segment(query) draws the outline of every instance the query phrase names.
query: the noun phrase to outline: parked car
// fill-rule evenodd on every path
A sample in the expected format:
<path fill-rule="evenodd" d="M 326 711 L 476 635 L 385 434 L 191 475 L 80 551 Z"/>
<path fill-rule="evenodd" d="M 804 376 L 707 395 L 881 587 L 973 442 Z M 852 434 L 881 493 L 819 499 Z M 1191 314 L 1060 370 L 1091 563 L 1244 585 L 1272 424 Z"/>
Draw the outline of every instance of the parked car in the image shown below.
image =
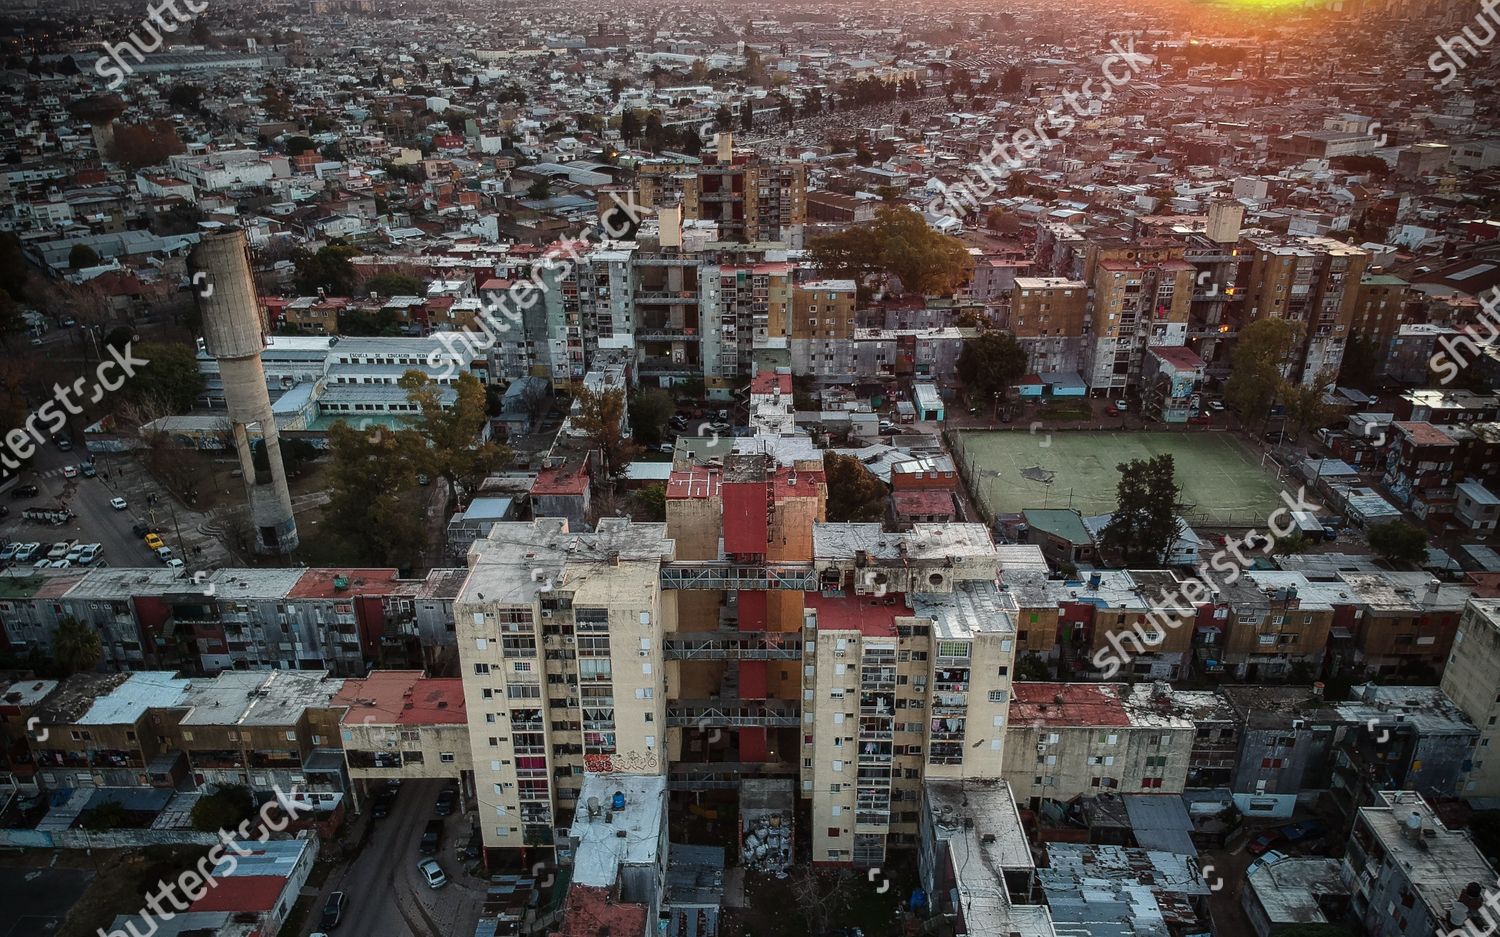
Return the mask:
<path fill-rule="evenodd" d="M 453 813 L 457 802 L 457 790 L 452 787 L 445 787 L 439 793 L 435 805 L 435 814 L 440 817 L 447 816 Z"/>
<path fill-rule="evenodd" d="M 54 437 L 54 443 L 59 451 L 70 451 L 73 447 L 72 441 L 66 437 L 62 436 Z"/>
<path fill-rule="evenodd" d="M 323 909 L 320 921 L 320 925 L 325 931 L 337 928 L 347 908 L 347 895 L 341 891 L 335 891 L 329 895 Z"/>
<path fill-rule="evenodd" d="M 164 560 L 166 567 L 173 569 L 182 569 L 185 565 L 183 559 L 172 557 L 170 557 Z"/>
<path fill-rule="evenodd" d="M 50 568 L 57 569 L 65 569 L 73 567 L 73 562 L 66 558 L 53 560 L 49 564 Z"/>
<path fill-rule="evenodd" d="M 1277 831 L 1287 843 L 1296 844 L 1319 838 L 1327 834 L 1327 828 L 1321 821 L 1311 820 L 1300 823 L 1280 827 Z"/>
<path fill-rule="evenodd" d="M 91 478 L 97 476 L 97 471 L 94 464 L 91 462 L 86 462 L 81 465 L 81 472 L 83 476 Z"/>
<path fill-rule="evenodd" d="M 1249 842 L 1247 848 L 1250 854 L 1258 856 L 1263 854 L 1283 840 L 1282 834 L 1277 830 L 1272 830 L 1261 834 Z"/>
<path fill-rule="evenodd" d="M 435 855 L 440 846 L 443 832 L 443 821 L 439 819 L 433 819 L 428 822 L 419 841 L 419 855 L 428 856 Z"/>
<path fill-rule="evenodd" d="M 166 563 L 170 562 L 174 556 L 172 549 L 170 547 L 162 546 L 154 551 L 157 557 L 161 562 Z"/>
<path fill-rule="evenodd" d="M 144 536 L 144 541 L 147 546 L 154 551 L 161 549 L 165 546 L 164 542 L 160 536 L 154 532 L 149 532 Z"/>
<path fill-rule="evenodd" d="M 474 861 L 480 857 L 482 846 L 482 834 L 476 825 L 471 831 L 469 839 L 457 845 L 455 851 L 460 861 Z"/>
<path fill-rule="evenodd" d="M 1187 422 L 1192 425 L 1211 425 L 1211 417 L 1207 412 L 1190 417 Z"/>
<path fill-rule="evenodd" d="M 153 526 L 137 523 L 132 526 L 132 531 L 134 536 L 143 538 L 147 535 L 157 533 L 157 529 Z"/>
<path fill-rule="evenodd" d="M 0 549 L 0 562 L 7 563 L 13 561 L 22 545 L 18 543 L 9 543 Z"/>
<path fill-rule="evenodd" d="M 33 484 L 21 485 L 12 490 L 11 497 L 16 500 L 34 497 L 39 493 L 38 485 Z"/>
<path fill-rule="evenodd" d="M 1225 405 L 1223 401 L 1218 399 L 1211 399 L 1208 404 L 1210 410 L 1218 412 L 1221 412 L 1225 410 Z"/>
<path fill-rule="evenodd" d="M 1274 444 L 1279 444 L 1286 440 L 1287 434 L 1285 430 L 1274 430 L 1264 434 L 1263 438 L 1266 442 Z"/>
<path fill-rule="evenodd" d="M 72 479 L 77 478 L 79 474 L 79 468 L 75 465 L 68 465 L 63 468 L 63 477 L 67 479 Z"/>
<path fill-rule="evenodd" d="M 30 542 L 19 545 L 14 558 L 16 562 L 28 562 L 35 558 L 41 547 L 40 542 Z"/>
<path fill-rule="evenodd" d="M 125 498 L 119 497 L 115 497 L 109 502 L 112 508 L 117 511 L 122 511 L 128 509 L 128 504 Z"/>
<path fill-rule="evenodd" d="M 431 858 L 426 858 L 418 861 L 417 868 L 430 888 L 436 889 L 445 886 L 448 881 L 444 871 L 436 860 Z"/>
<path fill-rule="evenodd" d="M 395 802 L 397 794 L 395 790 L 388 789 L 375 797 L 371 804 L 371 817 L 377 819 L 383 819 L 389 816 Z"/>
<path fill-rule="evenodd" d="M 53 544 L 50 548 L 46 555 L 48 559 L 55 560 L 65 558 L 74 545 L 75 541 L 61 541 Z"/>
<path fill-rule="evenodd" d="M 102 545 L 98 543 L 91 543 L 84 547 L 78 561 L 79 565 L 91 565 L 97 558 L 102 551 Z"/>
<path fill-rule="evenodd" d="M 1129 402 L 1123 399 L 1118 399 L 1113 401 L 1113 405 L 1119 413 L 1124 413 L 1129 411 Z"/>

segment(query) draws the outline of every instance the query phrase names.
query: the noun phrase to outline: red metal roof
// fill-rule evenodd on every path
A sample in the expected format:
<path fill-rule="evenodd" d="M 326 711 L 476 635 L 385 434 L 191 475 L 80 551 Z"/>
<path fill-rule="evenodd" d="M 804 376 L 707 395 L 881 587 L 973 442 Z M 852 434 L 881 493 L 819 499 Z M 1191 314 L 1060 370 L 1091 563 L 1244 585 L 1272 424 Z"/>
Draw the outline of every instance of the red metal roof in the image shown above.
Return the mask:
<path fill-rule="evenodd" d="M 466 722 L 466 709 L 461 678 L 425 678 L 420 671 L 374 671 L 364 678 L 348 678 L 333 699 L 333 705 L 351 707 L 341 721 L 348 724 L 413 725 L 461 724 Z"/>
<path fill-rule="evenodd" d="M 286 595 L 293 598 L 350 598 L 362 595 L 382 595 L 390 592 L 397 578 L 397 571 L 393 569 L 367 568 L 309 568 Z"/>
<path fill-rule="evenodd" d="M 865 637 L 892 636 L 896 635 L 895 620 L 898 616 L 907 616 L 911 614 L 901 602 L 886 603 L 891 596 L 844 596 L 831 597 L 809 592 L 805 594 L 805 607 L 816 611 L 819 629 L 857 630 Z"/>
<path fill-rule="evenodd" d="M 569 889 L 562 921 L 553 933 L 565 937 L 597 937 L 606 933 L 615 937 L 636 937 L 645 933 L 647 908 L 641 904 L 612 901 L 608 890 L 604 888 L 574 884 Z"/>
<path fill-rule="evenodd" d="M 207 888 L 206 892 L 190 908 L 190 912 L 265 912 L 274 908 L 288 882 L 286 878 L 278 876 L 228 876 L 213 879 L 217 886 Z"/>
<path fill-rule="evenodd" d="M 1012 701 L 1010 709 L 1011 725 L 1024 725 L 1126 727 L 1131 723 L 1119 694 L 1118 686 L 1113 684 L 1064 683 L 1029 683 L 1017 682 L 1012 684 Z"/>

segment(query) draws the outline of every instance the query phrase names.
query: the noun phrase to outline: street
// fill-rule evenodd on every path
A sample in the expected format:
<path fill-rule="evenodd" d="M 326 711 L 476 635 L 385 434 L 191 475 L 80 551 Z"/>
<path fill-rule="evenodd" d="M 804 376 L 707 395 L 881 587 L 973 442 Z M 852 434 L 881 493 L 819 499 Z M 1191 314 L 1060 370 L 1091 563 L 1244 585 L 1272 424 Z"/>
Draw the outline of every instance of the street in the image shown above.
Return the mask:
<path fill-rule="evenodd" d="M 38 449 L 28 470 L 22 473 L 21 484 L 36 484 L 40 490 L 35 498 L 3 500 L 12 513 L 0 523 L 0 537 L 9 542 L 54 542 L 65 540 L 100 543 L 104 549 L 93 566 L 140 567 L 161 565 L 159 560 L 131 530 L 133 523 L 153 524 L 189 569 L 216 567 L 228 556 L 223 546 L 197 529 L 205 517 L 180 507 L 173 508 L 163 490 L 127 455 L 101 455 L 96 457 L 97 477 L 63 478 L 63 467 L 83 464 L 90 454 L 78 446 L 65 453 L 50 444 Z M 26 508 L 50 508 L 62 506 L 76 514 L 68 524 L 56 527 L 21 517 Z M 109 503 L 115 496 L 126 498 L 129 508 L 118 512 Z M 157 494 L 155 506 L 148 504 L 148 494 Z"/>
<path fill-rule="evenodd" d="M 389 816 L 378 821 L 363 817 L 356 822 L 374 824 L 356 859 L 328 876 L 304 932 L 317 932 L 318 916 L 328 893 L 343 890 L 348 897 L 348 912 L 337 930 L 360 937 L 434 937 L 472 933 L 482 910 L 486 884 L 467 874 L 455 851 L 468 838 L 472 814 L 456 812 L 445 819 L 445 836 L 435 857 L 449 877 L 449 884 L 440 889 L 431 889 L 422 881 L 416 868 L 419 840 L 428 821 L 433 818 L 437 794 L 447 782 L 436 780 L 406 780 Z"/>

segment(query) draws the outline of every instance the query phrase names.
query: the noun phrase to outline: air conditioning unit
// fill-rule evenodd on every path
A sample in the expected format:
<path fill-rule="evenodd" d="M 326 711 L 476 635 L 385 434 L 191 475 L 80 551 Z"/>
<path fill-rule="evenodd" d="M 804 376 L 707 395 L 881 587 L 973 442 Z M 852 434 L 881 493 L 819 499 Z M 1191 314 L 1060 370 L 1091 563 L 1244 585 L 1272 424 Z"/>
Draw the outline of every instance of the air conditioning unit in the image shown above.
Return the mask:
<path fill-rule="evenodd" d="M 913 688 L 915 695 L 922 695 L 925 693 L 926 687 L 925 685 L 915 685 Z"/>
<path fill-rule="evenodd" d="M 551 619 L 553 616 L 553 612 L 548 609 L 543 609 L 541 612 L 541 617 L 544 619 Z"/>
<path fill-rule="evenodd" d="M 1039 742 L 1036 747 L 1036 748 L 1039 753 L 1043 753 L 1047 751 L 1047 743 L 1043 742 Z"/>

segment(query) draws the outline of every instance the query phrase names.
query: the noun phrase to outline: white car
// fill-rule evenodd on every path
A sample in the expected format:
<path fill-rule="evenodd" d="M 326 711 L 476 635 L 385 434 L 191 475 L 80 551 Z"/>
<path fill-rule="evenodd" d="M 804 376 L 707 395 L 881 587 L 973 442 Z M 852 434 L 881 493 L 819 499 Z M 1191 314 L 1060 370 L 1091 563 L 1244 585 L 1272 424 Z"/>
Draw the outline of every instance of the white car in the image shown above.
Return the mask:
<path fill-rule="evenodd" d="M 83 547 L 80 555 L 77 561 L 78 565 L 89 565 L 93 563 L 102 550 L 102 545 L 97 543 L 91 543 Z"/>
<path fill-rule="evenodd" d="M 50 567 L 54 569 L 65 569 L 73 567 L 73 562 L 68 559 L 51 560 Z"/>
<path fill-rule="evenodd" d="M 30 561 L 36 556 L 42 545 L 38 542 L 29 542 L 20 545 L 17 550 L 15 557 L 16 562 L 25 562 Z"/>
<path fill-rule="evenodd" d="M 1121 399 L 1113 401 L 1115 408 L 1121 412 L 1129 411 L 1129 403 L 1125 400 Z"/>
<path fill-rule="evenodd" d="M 33 564 L 33 569 L 41 569 L 50 568 L 52 561 L 46 558 L 42 558 L 35 561 Z"/>
<path fill-rule="evenodd" d="M 115 497 L 109 502 L 112 508 L 117 511 L 122 511 L 127 509 L 128 505 L 127 501 L 121 497 Z"/>
<path fill-rule="evenodd" d="M 164 563 L 169 562 L 174 556 L 172 549 L 166 546 L 162 546 L 154 551 L 158 558 Z"/>
<path fill-rule="evenodd" d="M 419 861 L 417 865 L 419 871 L 423 876 L 427 884 L 434 889 L 440 888 L 447 884 L 446 874 L 437 861 L 431 858 L 427 858 Z"/>
<path fill-rule="evenodd" d="M 78 467 L 74 465 L 68 465 L 63 468 L 63 476 L 68 479 L 73 479 L 78 477 L 79 471 Z"/>
<path fill-rule="evenodd" d="M 168 568 L 177 569 L 183 568 L 185 564 L 182 560 L 176 557 L 167 559 L 165 564 Z"/>

